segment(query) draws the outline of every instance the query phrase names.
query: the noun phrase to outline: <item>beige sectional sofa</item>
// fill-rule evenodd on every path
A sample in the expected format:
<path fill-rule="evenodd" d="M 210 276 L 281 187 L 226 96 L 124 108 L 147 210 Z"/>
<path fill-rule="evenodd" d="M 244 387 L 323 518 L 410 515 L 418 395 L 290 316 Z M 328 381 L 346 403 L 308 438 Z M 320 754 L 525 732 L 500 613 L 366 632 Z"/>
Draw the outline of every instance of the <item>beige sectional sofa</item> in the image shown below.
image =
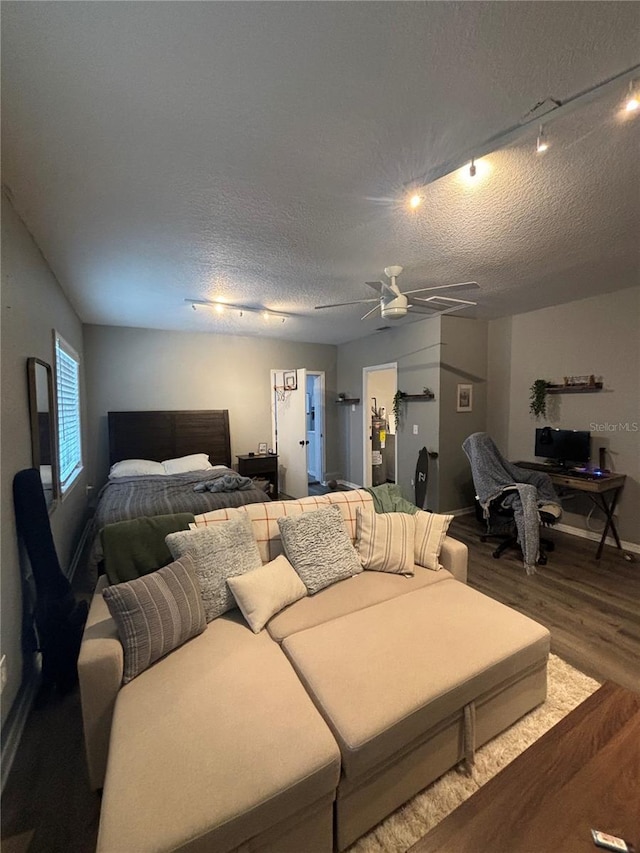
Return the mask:
<path fill-rule="evenodd" d="M 237 609 L 209 623 L 207 629 L 122 687 L 123 652 L 99 586 L 94 597 L 81 648 L 79 670 L 88 761 L 93 788 L 104 787 L 98 848 L 103 853 L 122 851 L 272 851 L 276 853 L 342 850 L 418 791 L 545 699 L 549 634 L 542 626 L 466 586 L 467 547 L 447 536 L 442 547 L 440 572 L 416 566 L 414 577 L 366 571 L 302 599 L 273 617 L 262 632 L 254 635 Z M 350 533 L 355 537 L 355 507 L 373 508 L 370 494 L 361 490 L 296 501 L 243 508 L 252 518 L 264 563 L 282 549 L 272 518 L 338 502 Z"/>

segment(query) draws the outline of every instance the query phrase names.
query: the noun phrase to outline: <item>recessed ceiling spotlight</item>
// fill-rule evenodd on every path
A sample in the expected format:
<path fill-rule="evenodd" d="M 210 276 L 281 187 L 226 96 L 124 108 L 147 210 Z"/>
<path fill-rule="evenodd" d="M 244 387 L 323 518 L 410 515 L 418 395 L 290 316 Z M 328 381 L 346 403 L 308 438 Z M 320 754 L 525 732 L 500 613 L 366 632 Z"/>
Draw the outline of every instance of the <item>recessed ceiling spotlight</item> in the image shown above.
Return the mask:
<path fill-rule="evenodd" d="M 629 86 L 627 100 L 625 106 L 626 112 L 631 112 L 637 110 L 640 106 L 640 94 L 638 91 L 639 86 L 636 81 L 630 81 Z"/>
<path fill-rule="evenodd" d="M 222 304 L 218 303 L 215 306 L 215 310 L 218 314 L 222 314 L 224 311 L 224 307 Z"/>
<path fill-rule="evenodd" d="M 414 209 L 420 206 L 422 202 L 422 198 L 418 193 L 412 195 L 409 201 L 410 207 Z"/>
<path fill-rule="evenodd" d="M 547 138 L 544 132 L 543 126 L 541 124 L 540 126 L 536 144 L 536 153 L 543 153 L 548 150 L 549 146 Z"/>
<path fill-rule="evenodd" d="M 263 318 L 266 320 L 268 320 L 270 316 L 269 312 L 265 311 L 263 313 Z"/>

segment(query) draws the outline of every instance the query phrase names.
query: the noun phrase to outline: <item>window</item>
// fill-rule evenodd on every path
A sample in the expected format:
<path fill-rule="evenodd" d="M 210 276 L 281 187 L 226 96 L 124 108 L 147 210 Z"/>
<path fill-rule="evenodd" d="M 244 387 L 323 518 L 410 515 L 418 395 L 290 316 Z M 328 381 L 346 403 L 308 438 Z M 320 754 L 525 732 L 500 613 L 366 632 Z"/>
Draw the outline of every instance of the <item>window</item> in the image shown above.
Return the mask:
<path fill-rule="evenodd" d="M 58 333 L 54 333 L 57 395 L 58 447 L 60 490 L 62 497 L 83 469 L 82 458 L 81 426 L 80 413 L 80 387 L 79 376 L 80 360 L 78 354 Z"/>

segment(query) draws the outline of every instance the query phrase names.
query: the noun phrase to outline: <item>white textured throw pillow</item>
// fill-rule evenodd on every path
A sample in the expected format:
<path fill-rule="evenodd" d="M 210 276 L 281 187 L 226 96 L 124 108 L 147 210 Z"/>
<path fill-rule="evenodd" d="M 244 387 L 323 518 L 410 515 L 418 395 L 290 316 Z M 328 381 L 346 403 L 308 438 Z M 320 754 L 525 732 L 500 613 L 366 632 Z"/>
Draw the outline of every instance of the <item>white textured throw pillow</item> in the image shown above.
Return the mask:
<path fill-rule="evenodd" d="M 149 460 L 139 459 L 128 459 L 115 463 L 111 468 L 109 474 L 109 479 L 116 479 L 122 477 L 157 475 L 164 475 L 165 471 L 162 463 Z"/>
<path fill-rule="evenodd" d="M 168 475 L 174 474 L 185 473 L 212 468 L 207 454 L 194 454 L 186 456 L 162 461 L 164 473 Z"/>
<path fill-rule="evenodd" d="M 414 516 L 403 512 L 380 513 L 358 507 L 356 511 L 356 548 L 364 569 L 413 576 L 414 572 L 415 530 Z"/>
<path fill-rule="evenodd" d="M 352 543 L 340 510 L 337 506 L 333 505 L 295 517 L 279 518 L 278 523 L 285 552 L 287 557 L 304 583 L 310 595 L 336 582 L 362 572 L 362 568 L 356 551 Z"/>
<path fill-rule="evenodd" d="M 247 573 L 228 578 L 227 582 L 240 609 L 254 633 L 259 633 L 273 616 L 289 605 L 306 596 L 307 590 L 303 582 L 289 562 L 282 554 L 271 562 Z"/>
<path fill-rule="evenodd" d="M 211 621 L 236 606 L 235 600 L 227 584 L 227 579 L 232 576 L 242 574 L 262 566 L 262 562 L 249 519 L 245 515 L 238 518 L 193 531 L 180 531 L 166 535 L 165 541 L 175 560 L 189 554 L 193 557 L 195 570 L 202 590 L 202 596 L 207 622 Z"/>
<path fill-rule="evenodd" d="M 415 563 L 426 568 L 436 571 L 442 568 L 439 559 L 441 549 L 450 524 L 454 516 L 431 513 L 427 511 L 419 510 L 413 517 L 415 521 Z"/>

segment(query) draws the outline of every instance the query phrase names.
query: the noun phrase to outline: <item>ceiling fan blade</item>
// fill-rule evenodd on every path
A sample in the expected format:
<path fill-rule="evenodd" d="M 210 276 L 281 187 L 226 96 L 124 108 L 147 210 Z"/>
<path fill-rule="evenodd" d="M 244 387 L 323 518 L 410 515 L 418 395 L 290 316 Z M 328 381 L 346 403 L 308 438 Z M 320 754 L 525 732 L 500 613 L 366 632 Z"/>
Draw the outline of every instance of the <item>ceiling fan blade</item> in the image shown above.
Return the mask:
<path fill-rule="evenodd" d="M 377 304 L 364 315 L 361 318 L 361 320 L 364 320 L 373 314 L 378 310 L 381 310 L 381 306 L 379 300 Z"/>
<path fill-rule="evenodd" d="M 434 291 L 457 288 L 479 289 L 478 283 L 473 281 L 465 282 L 422 288 L 414 290 L 404 291 L 405 295 Z"/>
<path fill-rule="evenodd" d="M 330 308 L 341 307 L 345 306 L 375 302 L 377 303 L 380 300 L 377 298 L 373 298 L 371 299 L 366 299 L 340 303 L 330 304 L 315 306 L 315 310 Z"/>
<path fill-rule="evenodd" d="M 382 296 L 386 295 L 390 296 L 394 298 L 398 295 L 387 282 L 378 281 L 376 282 L 364 282 L 375 290 Z"/>
<path fill-rule="evenodd" d="M 424 314 L 431 317 L 435 317 L 453 313 L 475 307 L 475 303 L 454 305 L 446 308 L 437 306 L 432 303 L 433 307 L 433 311 L 424 306 L 414 303 L 410 303 L 408 307 L 412 314 Z"/>
<path fill-rule="evenodd" d="M 421 305 L 433 305 L 438 308 L 437 302 L 445 303 L 445 307 L 447 305 L 459 304 L 469 306 L 476 306 L 478 303 L 474 301 L 460 299 L 439 295 L 428 297 L 429 298 L 414 297 L 410 300 L 412 304 Z"/>

